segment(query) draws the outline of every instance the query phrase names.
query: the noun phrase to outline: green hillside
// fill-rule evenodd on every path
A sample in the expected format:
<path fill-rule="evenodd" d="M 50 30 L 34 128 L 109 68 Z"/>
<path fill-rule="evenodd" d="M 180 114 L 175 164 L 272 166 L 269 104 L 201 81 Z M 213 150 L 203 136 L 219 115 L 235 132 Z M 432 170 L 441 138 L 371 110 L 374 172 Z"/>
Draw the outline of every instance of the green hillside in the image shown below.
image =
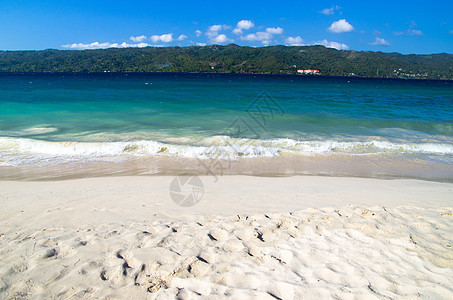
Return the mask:
<path fill-rule="evenodd" d="M 0 51 L 0 71 L 7 72 L 102 72 L 106 71 L 117 72 L 208 72 L 296 74 L 298 69 L 316 69 L 325 75 L 412 78 L 453 79 L 453 55 L 444 53 L 428 55 L 404 55 L 397 53 L 390 53 L 363 51 L 350 51 L 338 50 L 321 46 L 307 46 L 295 47 L 281 46 L 259 47 L 243 47 L 233 44 L 224 46 L 216 45 L 200 47 L 175 47 L 117 48 L 90 50 L 55 50 L 29 51 Z"/>

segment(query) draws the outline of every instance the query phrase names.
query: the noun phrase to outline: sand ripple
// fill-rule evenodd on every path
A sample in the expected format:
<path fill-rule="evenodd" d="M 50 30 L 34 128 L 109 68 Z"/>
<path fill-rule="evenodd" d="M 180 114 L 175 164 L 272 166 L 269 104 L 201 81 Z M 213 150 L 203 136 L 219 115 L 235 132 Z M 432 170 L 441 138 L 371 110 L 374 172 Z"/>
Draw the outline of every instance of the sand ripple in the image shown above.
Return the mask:
<path fill-rule="evenodd" d="M 430 209 L 411 207 L 388 209 L 383 207 L 363 208 L 351 206 L 341 208 L 307 209 L 286 214 L 277 214 L 223 217 L 199 217 L 186 220 L 174 220 L 124 224 L 120 226 L 113 224 L 104 224 L 93 227 L 67 228 L 2 228 L 0 234 L 0 299 L 28 298 L 144 298 L 241 298 L 277 299 L 310 298 L 427 298 L 453 298 L 453 209 Z"/>

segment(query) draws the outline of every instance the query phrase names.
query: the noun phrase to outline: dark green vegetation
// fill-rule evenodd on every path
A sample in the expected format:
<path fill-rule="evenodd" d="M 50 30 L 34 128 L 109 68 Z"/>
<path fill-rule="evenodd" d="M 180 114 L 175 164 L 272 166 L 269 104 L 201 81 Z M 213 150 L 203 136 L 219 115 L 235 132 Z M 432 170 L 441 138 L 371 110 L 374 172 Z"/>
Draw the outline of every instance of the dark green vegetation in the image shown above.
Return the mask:
<path fill-rule="evenodd" d="M 321 46 L 307 46 L 297 47 L 277 46 L 254 48 L 231 44 L 224 46 L 215 45 L 200 47 L 161 47 L 85 50 L 2 51 L 0 51 L 0 71 L 7 72 L 102 72 L 106 71 L 117 72 L 210 72 L 296 74 L 298 69 L 318 69 L 322 75 L 333 75 L 411 78 L 453 79 L 453 55 L 444 53 L 428 55 L 404 55 L 397 53 L 388 53 L 364 51 L 341 51 Z"/>

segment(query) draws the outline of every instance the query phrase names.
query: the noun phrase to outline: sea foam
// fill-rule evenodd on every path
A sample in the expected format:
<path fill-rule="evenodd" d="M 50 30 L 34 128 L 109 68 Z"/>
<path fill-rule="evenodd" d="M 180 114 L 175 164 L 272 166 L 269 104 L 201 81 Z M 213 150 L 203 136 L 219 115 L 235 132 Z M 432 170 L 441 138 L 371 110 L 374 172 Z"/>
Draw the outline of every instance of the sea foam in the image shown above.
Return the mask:
<path fill-rule="evenodd" d="M 171 156 L 185 158 L 198 158 L 202 159 L 215 158 L 233 160 L 242 157 L 250 158 L 279 156 L 284 153 L 300 155 L 361 155 L 398 154 L 431 155 L 449 156 L 453 155 L 453 144 L 427 143 L 398 143 L 380 140 L 358 141 L 319 140 L 299 141 L 287 138 L 281 139 L 258 140 L 252 139 L 240 139 L 223 136 L 215 136 L 204 138 L 167 139 L 163 141 L 141 140 L 136 141 L 106 142 L 80 142 L 68 141 L 56 142 L 22 138 L 0 137 L 0 157 L 3 165 L 13 161 L 15 165 L 21 160 L 34 160 L 40 157 L 56 161 L 60 159 L 83 160 L 92 159 L 99 160 L 117 158 L 127 158 L 153 156 Z"/>

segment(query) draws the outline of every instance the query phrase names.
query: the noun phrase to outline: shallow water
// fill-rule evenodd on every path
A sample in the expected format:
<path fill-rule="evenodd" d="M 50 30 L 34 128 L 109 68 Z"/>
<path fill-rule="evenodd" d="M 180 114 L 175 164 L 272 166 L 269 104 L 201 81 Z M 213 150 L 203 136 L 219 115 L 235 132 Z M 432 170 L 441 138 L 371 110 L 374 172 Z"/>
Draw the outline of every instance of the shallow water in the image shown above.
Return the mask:
<path fill-rule="evenodd" d="M 412 177 L 452 181 L 453 177 L 453 81 L 435 81 L 269 75 L 160 73 L 142 74 L 6 74 L 0 75 L 0 178 L 42 179 L 75 175 L 92 176 L 123 174 L 161 174 L 200 173 L 270 175 L 312 174 L 386 177 Z"/>

